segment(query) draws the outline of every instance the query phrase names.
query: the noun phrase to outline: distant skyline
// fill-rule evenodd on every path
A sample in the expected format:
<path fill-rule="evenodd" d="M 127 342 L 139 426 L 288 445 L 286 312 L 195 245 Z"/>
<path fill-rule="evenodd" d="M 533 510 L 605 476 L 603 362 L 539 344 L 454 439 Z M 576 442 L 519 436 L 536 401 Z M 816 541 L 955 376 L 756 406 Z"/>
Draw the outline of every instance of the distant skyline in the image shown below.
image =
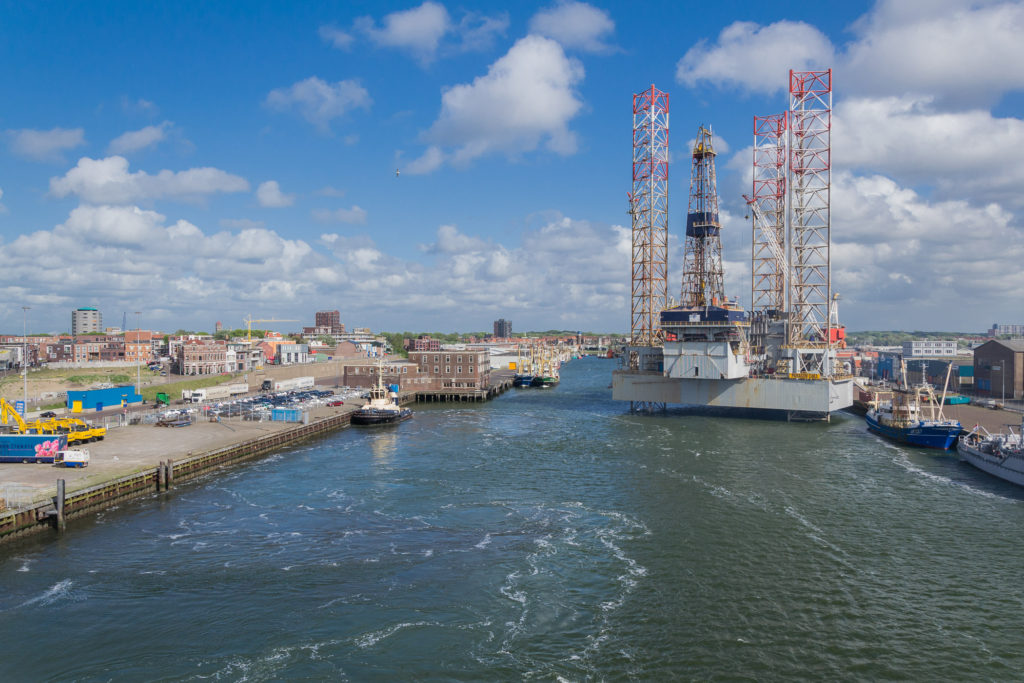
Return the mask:
<path fill-rule="evenodd" d="M 0 125 L 0 333 L 21 334 L 24 305 L 30 332 L 66 332 L 73 308 L 96 306 L 111 327 L 127 312 L 130 325 L 159 330 L 241 328 L 245 317 L 312 319 L 316 310 L 339 310 L 345 326 L 394 331 L 487 331 L 498 317 L 512 320 L 516 330 L 629 331 L 630 241 L 626 194 L 630 190 L 631 95 L 653 84 L 670 93 L 670 295 L 679 296 L 691 142 L 702 123 L 715 129 L 727 294 L 750 304 L 750 230 L 741 194 L 749 191 L 752 117 L 786 110 L 788 69 L 834 69 L 832 276 L 841 320 L 851 330 L 940 330 L 982 332 L 995 323 L 1024 324 L 1024 69 L 1024 2 L 902 0 L 872 3 L 516 2 L 505 11 L 490 3 L 395 2 L 315 4 L 277 2 L 155 5 L 147 3 L 3 4 L 0 54 L 11 67 L 0 74 L 4 95 Z"/>

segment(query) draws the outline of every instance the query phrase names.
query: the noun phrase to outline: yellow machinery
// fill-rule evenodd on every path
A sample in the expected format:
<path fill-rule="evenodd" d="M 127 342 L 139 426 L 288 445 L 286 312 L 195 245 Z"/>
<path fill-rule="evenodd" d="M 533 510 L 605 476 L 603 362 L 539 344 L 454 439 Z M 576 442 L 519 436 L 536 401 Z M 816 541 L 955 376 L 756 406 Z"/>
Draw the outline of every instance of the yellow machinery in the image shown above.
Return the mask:
<path fill-rule="evenodd" d="M 47 433 L 67 433 L 69 445 L 73 443 L 84 443 L 103 439 L 106 434 L 106 428 L 101 426 L 93 426 L 78 418 L 56 418 L 48 421 L 39 423 Z"/>
<path fill-rule="evenodd" d="M 41 433 L 39 432 L 34 432 L 33 428 L 28 425 L 14 407 L 8 402 L 4 398 L 0 397 L 0 418 L 4 425 L 8 424 L 8 418 L 12 419 L 17 428 L 17 432 L 22 434 L 29 433 Z"/>
<path fill-rule="evenodd" d="M 67 434 L 69 445 L 77 443 L 85 443 L 97 440 L 102 440 L 106 434 L 106 428 L 101 426 L 92 426 L 78 418 L 52 418 L 48 420 L 37 420 L 30 423 L 25 421 L 12 405 L 0 396 L 0 418 L 4 425 L 8 423 L 8 418 L 12 419 L 20 434 Z"/>

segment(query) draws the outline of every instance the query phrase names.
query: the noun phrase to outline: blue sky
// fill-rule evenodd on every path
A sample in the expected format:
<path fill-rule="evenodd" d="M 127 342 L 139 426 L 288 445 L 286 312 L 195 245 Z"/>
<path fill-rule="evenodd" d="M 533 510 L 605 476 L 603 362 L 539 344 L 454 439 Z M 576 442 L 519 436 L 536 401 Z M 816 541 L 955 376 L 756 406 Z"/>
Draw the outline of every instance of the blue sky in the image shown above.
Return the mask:
<path fill-rule="evenodd" d="M 1024 322 L 1022 105 L 1024 6 L 1020 3 L 931 0 L 870 3 L 513 3 L 315 3 L 2 3 L 0 47 L 4 101 L 0 122 L 0 331 L 20 332 L 26 304 L 32 331 L 65 332 L 75 306 L 98 306 L 110 326 L 141 309 L 143 327 L 212 329 L 215 320 L 236 328 L 246 315 L 311 320 L 317 309 L 339 309 L 346 325 L 388 330 L 488 330 L 496 317 L 511 319 L 515 330 L 560 328 L 626 332 L 629 324 L 629 240 L 626 196 L 630 180 L 631 95 L 653 83 L 671 96 L 670 293 L 678 295 L 688 180 L 688 145 L 700 124 L 712 125 L 717 137 L 727 292 L 749 302 L 750 229 L 739 194 L 750 190 L 751 117 L 785 110 L 787 69 L 834 68 L 833 283 L 843 298 L 839 316 L 852 329 L 984 329 L 994 322 Z"/>

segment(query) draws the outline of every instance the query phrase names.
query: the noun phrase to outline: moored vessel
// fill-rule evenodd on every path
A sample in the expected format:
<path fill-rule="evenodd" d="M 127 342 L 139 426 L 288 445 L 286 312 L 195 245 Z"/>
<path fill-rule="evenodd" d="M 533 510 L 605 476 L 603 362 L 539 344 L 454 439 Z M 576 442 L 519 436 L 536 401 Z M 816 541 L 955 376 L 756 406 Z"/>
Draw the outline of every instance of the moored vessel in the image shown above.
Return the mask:
<path fill-rule="evenodd" d="M 1010 427 L 1007 433 L 992 434 L 977 426 L 967 434 L 961 437 L 957 444 L 957 451 L 962 459 L 975 467 L 992 475 L 1024 487 L 1024 419 L 1023 417 L 1020 432 L 1015 434 Z"/>
<path fill-rule="evenodd" d="M 886 401 L 878 400 L 872 402 L 865 416 L 868 430 L 898 442 L 916 446 L 934 448 L 945 450 L 951 448 L 962 431 L 962 426 L 959 421 L 945 418 L 942 413 L 945 391 L 943 393 L 943 401 L 937 401 L 929 385 L 922 388 L 909 389 L 905 387 L 893 390 L 891 399 Z M 922 389 L 930 398 L 930 413 L 927 418 L 922 414 L 920 397 Z"/>
<path fill-rule="evenodd" d="M 383 383 L 383 359 L 378 363 L 377 384 L 370 391 L 369 401 L 351 416 L 352 425 L 375 426 L 394 424 L 412 418 L 412 410 L 408 408 L 402 408 L 398 402 L 397 384 L 389 390 Z"/>

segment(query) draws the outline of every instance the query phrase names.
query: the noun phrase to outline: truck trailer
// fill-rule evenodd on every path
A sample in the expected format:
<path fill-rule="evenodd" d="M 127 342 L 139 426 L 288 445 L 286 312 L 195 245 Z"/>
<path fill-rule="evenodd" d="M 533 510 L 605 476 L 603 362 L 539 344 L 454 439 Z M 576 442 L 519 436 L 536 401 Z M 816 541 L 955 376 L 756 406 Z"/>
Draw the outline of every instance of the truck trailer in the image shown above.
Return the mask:
<path fill-rule="evenodd" d="M 304 389 L 313 387 L 315 383 L 315 378 L 311 376 L 277 380 L 274 381 L 274 391 L 284 391 Z"/>
<path fill-rule="evenodd" d="M 192 390 L 183 390 L 181 399 L 185 402 L 198 403 L 206 401 L 223 399 L 238 395 L 249 393 L 249 385 L 246 383 L 233 383 Z"/>

